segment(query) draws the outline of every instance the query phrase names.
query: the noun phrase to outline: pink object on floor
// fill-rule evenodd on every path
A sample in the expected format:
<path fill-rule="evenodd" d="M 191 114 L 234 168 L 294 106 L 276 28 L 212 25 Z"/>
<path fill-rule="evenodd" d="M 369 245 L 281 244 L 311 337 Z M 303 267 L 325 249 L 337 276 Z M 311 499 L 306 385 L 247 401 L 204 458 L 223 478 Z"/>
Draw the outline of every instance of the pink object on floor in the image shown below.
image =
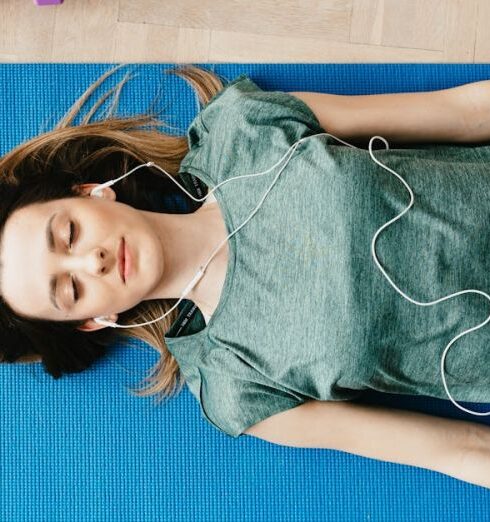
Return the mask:
<path fill-rule="evenodd" d="M 49 5 L 55 5 L 62 4 L 63 2 L 63 0 L 34 0 L 34 2 L 35 4 L 40 6 Z"/>

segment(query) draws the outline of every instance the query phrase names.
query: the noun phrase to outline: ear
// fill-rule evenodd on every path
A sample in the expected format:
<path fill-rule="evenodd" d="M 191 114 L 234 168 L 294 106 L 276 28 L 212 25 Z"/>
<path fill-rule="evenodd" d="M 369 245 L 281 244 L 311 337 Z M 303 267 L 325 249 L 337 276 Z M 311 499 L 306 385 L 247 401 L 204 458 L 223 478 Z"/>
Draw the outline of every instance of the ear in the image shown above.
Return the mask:
<path fill-rule="evenodd" d="M 87 183 L 85 184 L 74 185 L 73 187 L 77 193 L 79 193 L 82 197 L 86 196 L 90 196 L 90 192 L 95 188 L 102 184 L 96 183 Z M 116 194 L 111 187 L 104 187 L 101 192 L 103 198 L 108 199 L 114 201 L 116 200 Z"/>
<path fill-rule="evenodd" d="M 96 322 L 92 319 L 87 319 L 83 325 L 79 327 L 77 327 L 78 330 L 87 332 L 94 331 L 98 330 L 102 328 L 107 328 L 107 326 L 106 325 L 102 325 Z M 109 316 L 108 315 L 108 319 L 113 322 L 117 322 L 118 315 L 117 314 L 113 314 Z"/>

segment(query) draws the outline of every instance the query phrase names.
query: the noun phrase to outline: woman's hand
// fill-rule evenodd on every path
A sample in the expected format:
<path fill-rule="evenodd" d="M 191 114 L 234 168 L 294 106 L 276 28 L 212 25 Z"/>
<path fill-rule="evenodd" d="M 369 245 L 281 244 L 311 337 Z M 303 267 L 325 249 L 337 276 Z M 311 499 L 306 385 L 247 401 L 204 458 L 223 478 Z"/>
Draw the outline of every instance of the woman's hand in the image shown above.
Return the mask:
<path fill-rule="evenodd" d="M 467 446 L 460 451 L 459 461 L 457 460 L 447 474 L 470 483 L 490 489 L 490 427 L 484 425 L 474 424 Z"/>

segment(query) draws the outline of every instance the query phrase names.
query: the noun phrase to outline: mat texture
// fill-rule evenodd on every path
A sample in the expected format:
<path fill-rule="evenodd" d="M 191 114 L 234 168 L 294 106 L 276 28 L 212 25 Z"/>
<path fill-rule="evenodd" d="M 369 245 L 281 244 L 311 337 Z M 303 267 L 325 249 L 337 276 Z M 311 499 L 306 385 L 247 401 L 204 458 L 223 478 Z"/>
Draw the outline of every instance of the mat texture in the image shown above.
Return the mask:
<path fill-rule="evenodd" d="M 136 385 L 156 359 L 156 353 L 143 343 L 115 344 L 108 357 L 86 372 L 54 380 L 37 365 L 0 365 L 0 521 L 134 521 L 265 521 L 270 522 L 442 520 L 447 521 L 490 521 L 490 491 L 425 469 L 382 462 L 332 450 L 288 448 L 245 436 L 235 440 L 219 433 L 200 416 L 199 405 L 186 387 L 177 398 L 157 407 L 151 399 L 133 398 L 125 389 Z M 265 90 L 314 91 L 338 94 L 364 94 L 434 90 L 490 78 L 489 64 L 195 64 L 213 70 L 228 81 L 245 72 Z M 88 85 L 114 64 L 1 64 L 0 69 L 0 153 L 41 132 L 49 129 Z M 197 97 L 185 81 L 162 72 L 173 64 L 130 64 L 120 70 L 101 87 L 106 90 L 131 70 L 136 75 L 121 93 L 118 113 L 122 115 L 145 111 L 157 95 L 161 116 L 182 135 L 198 111 Z M 448 401 L 371 392 L 364 401 L 454 418 L 467 419 L 490 425 L 489 417 L 476 418 L 457 409 Z"/>

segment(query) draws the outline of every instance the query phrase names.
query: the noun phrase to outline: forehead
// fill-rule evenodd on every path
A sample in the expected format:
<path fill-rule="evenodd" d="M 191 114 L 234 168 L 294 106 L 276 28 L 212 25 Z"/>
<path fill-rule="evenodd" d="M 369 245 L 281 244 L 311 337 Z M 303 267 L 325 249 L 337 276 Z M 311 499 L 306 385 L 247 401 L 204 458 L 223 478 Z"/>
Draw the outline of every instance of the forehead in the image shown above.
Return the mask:
<path fill-rule="evenodd" d="M 23 231 L 26 226 L 30 226 L 34 223 L 38 223 L 40 219 L 48 219 L 54 212 L 61 213 L 74 208 L 78 208 L 84 204 L 87 198 L 79 197 L 71 197 L 30 204 L 17 210 L 7 219 L 4 229 L 4 234 L 11 233 L 13 229 L 16 232 Z M 0 257 L 3 252 L 3 238 L 0 247 Z"/>
<path fill-rule="evenodd" d="M 45 240 L 45 229 L 48 219 L 54 213 L 62 213 L 76 203 L 73 199 L 70 203 L 68 199 L 60 199 L 45 202 L 30 204 L 15 211 L 9 216 L 5 224 L 0 243 L 0 260 L 7 258 L 9 253 L 14 246 L 18 246 L 19 238 L 29 233 L 32 241 Z"/>
<path fill-rule="evenodd" d="M 46 238 L 46 226 L 49 219 L 54 212 L 62 213 L 66 208 L 63 203 L 67 200 L 56 200 L 27 206 L 17 210 L 7 219 L 2 236 L 0 247 L 0 260 L 2 267 L 0 276 L 2 292 L 6 301 L 16 312 L 30 316 L 59 318 L 60 312 L 54 309 L 50 301 L 48 284 L 50 275 L 46 263 L 48 250 Z"/>
<path fill-rule="evenodd" d="M 15 211 L 8 218 L 5 225 L 5 232 L 9 229 L 25 226 L 26 220 L 35 217 L 39 217 L 46 214 L 52 207 L 54 201 L 47 201 L 49 202 L 37 203 L 28 205 Z"/>

